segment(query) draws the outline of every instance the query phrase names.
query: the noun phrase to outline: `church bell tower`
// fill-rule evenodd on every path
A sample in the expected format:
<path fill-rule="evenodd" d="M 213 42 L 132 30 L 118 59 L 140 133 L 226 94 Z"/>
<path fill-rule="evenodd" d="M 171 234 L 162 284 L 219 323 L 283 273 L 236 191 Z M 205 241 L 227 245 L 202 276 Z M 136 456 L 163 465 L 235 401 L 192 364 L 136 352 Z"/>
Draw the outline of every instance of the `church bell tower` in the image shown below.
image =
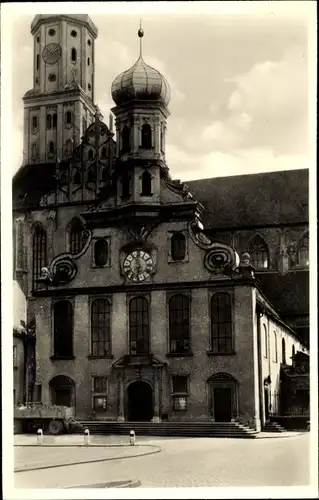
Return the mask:
<path fill-rule="evenodd" d="M 116 118 L 116 140 L 117 148 L 116 152 L 117 188 L 117 205 L 134 204 L 160 204 L 160 181 L 161 171 L 167 169 L 165 161 L 165 147 L 166 121 L 169 114 L 167 107 L 170 97 L 170 89 L 167 81 L 161 73 L 144 62 L 142 51 L 142 38 L 145 34 L 140 27 L 138 34 L 140 41 L 140 51 L 139 58 L 133 66 L 116 77 L 112 85 L 112 97 L 116 105 L 112 110 Z"/>
<path fill-rule="evenodd" d="M 75 147 L 79 144 L 84 131 L 93 122 L 95 110 L 94 105 L 95 40 L 97 36 L 97 29 L 88 15 L 36 15 L 31 26 L 31 32 L 33 36 L 34 57 L 33 76 L 33 88 L 24 94 L 24 146 L 23 163 L 27 164 L 55 162 L 72 156 Z"/>

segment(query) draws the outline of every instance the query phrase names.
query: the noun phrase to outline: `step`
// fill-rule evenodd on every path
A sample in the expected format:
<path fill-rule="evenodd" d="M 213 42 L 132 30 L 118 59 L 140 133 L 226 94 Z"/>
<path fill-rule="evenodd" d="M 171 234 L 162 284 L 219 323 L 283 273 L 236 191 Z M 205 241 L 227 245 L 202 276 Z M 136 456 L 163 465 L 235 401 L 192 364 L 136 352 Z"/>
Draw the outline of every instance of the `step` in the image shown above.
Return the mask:
<path fill-rule="evenodd" d="M 94 421 L 80 421 L 81 424 L 89 429 L 92 434 L 112 434 L 127 435 L 132 428 L 137 435 L 171 436 L 198 437 L 232 437 L 236 438 L 249 437 L 255 437 L 257 431 L 236 422 L 163 422 L 159 423 L 145 422 L 116 422 Z"/>

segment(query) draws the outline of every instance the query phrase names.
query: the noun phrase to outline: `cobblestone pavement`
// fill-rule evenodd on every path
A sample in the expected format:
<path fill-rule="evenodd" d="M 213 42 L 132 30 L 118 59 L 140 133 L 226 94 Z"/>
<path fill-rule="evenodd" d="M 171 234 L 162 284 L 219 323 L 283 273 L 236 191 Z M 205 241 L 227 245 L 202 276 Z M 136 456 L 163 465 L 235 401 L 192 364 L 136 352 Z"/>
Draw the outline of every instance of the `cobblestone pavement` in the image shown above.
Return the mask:
<path fill-rule="evenodd" d="M 309 449 L 310 437 L 307 433 L 287 438 L 246 440 L 242 439 L 198 438 L 141 438 L 136 441 L 160 446 L 163 450 L 157 454 L 126 459 L 116 459 L 111 461 L 72 465 L 64 467 L 15 473 L 15 488 L 60 488 L 114 481 L 138 479 L 141 483 L 141 487 L 190 487 L 239 486 L 307 486 L 309 482 Z M 72 448 L 55 448 L 50 447 L 36 448 L 22 448 L 18 447 L 14 449 L 17 462 L 20 450 L 34 450 L 39 453 L 38 460 L 43 456 L 52 456 L 56 450 L 67 456 Z M 126 437 L 94 437 L 94 441 L 103 443 L 128 442 Z M 65 436 L 63 442 L 76 441 L 76 436 Z M 81 448 L 73 448 L 79 454 L 89 450 Z M 92 452 L 100 453 L 103 448 L 94 448 Z M 113 454 L 113 448 L 105 448 Z"/>

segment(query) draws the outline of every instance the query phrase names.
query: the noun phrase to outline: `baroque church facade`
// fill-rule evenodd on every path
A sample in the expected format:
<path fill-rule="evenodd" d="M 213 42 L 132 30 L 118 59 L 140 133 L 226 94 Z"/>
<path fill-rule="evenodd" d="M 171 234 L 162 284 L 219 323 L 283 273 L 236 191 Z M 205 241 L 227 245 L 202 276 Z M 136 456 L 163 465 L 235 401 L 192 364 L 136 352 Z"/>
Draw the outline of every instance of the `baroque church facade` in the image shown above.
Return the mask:
<path fill-rule="evenodd" d="M 291 359 L 298 351 L 307 352 L 309 322 L 308 301 L 308 183 L 306 170 L 201 180 L 185 183 L 172 179 L 165 157 L 165 140 L 169 114 L 170 87 L 165 77 L 145 62 L 142 55 L 143 30 L 139 30 L 140 54 L 134 65 L 114 79 L 111 90 L 115 105 L 107 126 L 94 102 L 95 50 L 97 28 L 87 15 L 36 15 L 31 27 L 34 44 L 33 88 L 24 95 L 24 141 L 23 164 L 13 181 L 14 277 L 15 311 L 14 344 L 18 352 L 23 337 L 25 345 L 23 381 L 17 376 L 16 402 L 41 401 L 46 404 L 74 406 L 76 418 L 118 421 L 240 421 L 260 431 L 280 391 L 280 369 L 292 363 Z"/>

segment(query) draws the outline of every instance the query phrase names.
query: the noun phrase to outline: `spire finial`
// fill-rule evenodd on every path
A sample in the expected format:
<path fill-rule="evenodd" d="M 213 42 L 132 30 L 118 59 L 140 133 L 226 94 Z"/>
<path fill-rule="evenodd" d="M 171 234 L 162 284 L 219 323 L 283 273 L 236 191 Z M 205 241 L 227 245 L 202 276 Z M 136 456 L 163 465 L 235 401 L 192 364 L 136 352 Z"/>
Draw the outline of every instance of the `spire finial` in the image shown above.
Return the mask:
<path fill-rule="evenodd" d="M 140 18 L 140 27 L 138 31 L 138 36 L 140 39 L 140 57 L 142 57 L 142 37 L 144 36 L 144 32 L 142 28 L 142 21 Z"/>

